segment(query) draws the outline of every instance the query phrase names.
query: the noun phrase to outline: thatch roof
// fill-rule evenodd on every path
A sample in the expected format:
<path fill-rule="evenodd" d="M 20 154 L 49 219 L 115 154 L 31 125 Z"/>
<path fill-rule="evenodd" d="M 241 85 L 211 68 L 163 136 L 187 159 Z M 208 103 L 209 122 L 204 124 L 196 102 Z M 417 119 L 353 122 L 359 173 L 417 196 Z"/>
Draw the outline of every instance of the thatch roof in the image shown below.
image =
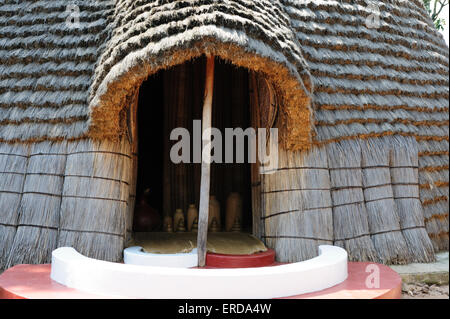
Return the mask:
<path fill-rule="evenodd" d="M 335 225 L 364 212 L 366 219 L 351 237 L 334 233 L 343 245 L 358 247 L 380 239 L 387 228 L 377 230 L 378 205 L 365 202 L 371 196 L 383 200 L 382 208 L 395 206 L 400 219 L 398 223 L 408 244 L 418 238 L 411 234 L 415 227 L 426 228 L 437 250 L 448 248 L 448 204 L 449 54 L 447 46 L 419 0 L 397 0 L 375 1 L 380 10 L 380 25 L 376 28 L 368 28 L 365 21 L 372 13 L 369 0 L 228 0 L 153 1 L 149 0 L 75 0 L 80 9 L 80 26 L 73 29 L 67 25 L 67 0 L 1 0 L 0 5 L 0 208 L 15 212 L 5 213 L 0 209 L 0 227 L 18 226 L 16 211 L 32 206 L 23 195 L 25 176 L 43 174 L 42 170 L 36 173 L 28 160 L 35 153 L 53 153 L 45 146 L 45 152 L 33 151 L 35 143 L 52 141 L 61 143 L 86 139 L 114 139 L 122 133 L 120 113 L 143 80 L 153 73 L 207 53 L 212 53 L 232 63 L 261 73 L 273 83 L 282 101 L 283 139 L 288 150 L 320 150 L 328 160 L 330 207 L 323 218 L 328 221 L 331 208 L 342 220 L 334 220 Z M 372 193 L 371 170 L 379 167 L 376 175 L 390 185 L 384 196 Z M 51 173 L 60 185 L 69 183 L 63 174 L 75 166 L 75 162 Z M 57 216 L 52 216 L 46 225 L 48 230 L 58 231 Z M 12 243 L 14 234 L 0 231 L 0 237 Z M 44 207 L 75 205 L 58 200 Z M 56 152 L 63 157 L 72 155 L 61 145 Z M 341 201 L 359 197 L 364 204 Z M 369 259 L 381 245 L 365 252 Z M 73 235 L 69 233 L 59 236 L 60 243 Z M 399 244 L 391 251 L 401 251 L 405 244 Z M 412 209 L 419 215 L 407 216 L 408 209 Z M 398 148 L 398 154 L 408 154 L 404 160 L 393 151 Z M 340 162 L 336 158 L 339 154 L 348 156 Z M 55 193 L 63 197 L 62 185 Z M 417 183 L 419 191 L 407 187 Z M 408 192 L 409 202 L 400 195 Z M 351 192 L 340 188 L 359 188 Z M 331 240 L 329 231 L 323 240 Z M 351 172 L 358 168 L 358 178 Z M 23 226 L 33 222 L 23 220 Z M 316 157 L 309 155 L 313 164 Z M 84 237 L 78 241 L 90 242 Z"/>
<path fill-rule="evenodd" d="M 0 142 L 74 139 L 88 136 L 109 137 L 120 135 L 119 112 L 131 88 L 137 86 L 150 74 L 208 52 L 216 54 L 233 63 L 266 73 L 282 92 L 289 135 L 289 147 L 305 148 L 313 142 L 399 134 L 416 137 L 420 140 L 445 140 L 448 133 L 448 48 L 432 23 L 419 1 L 380 1 L 380 28 L 367 29 L 365 20 L 371 13 L 368 1 L 217 1 L 209 0 L 187 1 L 79 1 L 81 25 L 77 28 L 67 26 L 66 1 L 3 1 L 0 7 L 0 73 L 0 117 Z M 313 115 L 309 107 L 309 91 L 313 91 Z M 300 122 L 307 131 L 299 131 Z"/>
<path fill-rule="evenodd" d="M 114 1 L 79 1 L 81 23 L 79 28 L 70 28 L 66 22 L 68 16 L 67 1 L 0 1 L 0 141 L 12 142 L 17 141 L 40 141 L 83 137 L 88 129 L 89 111 L 88 103 L 89 89 L 102 42 L 106 41 L 108 34 L 108 16 L 112 14 L 114 7 Z"/>

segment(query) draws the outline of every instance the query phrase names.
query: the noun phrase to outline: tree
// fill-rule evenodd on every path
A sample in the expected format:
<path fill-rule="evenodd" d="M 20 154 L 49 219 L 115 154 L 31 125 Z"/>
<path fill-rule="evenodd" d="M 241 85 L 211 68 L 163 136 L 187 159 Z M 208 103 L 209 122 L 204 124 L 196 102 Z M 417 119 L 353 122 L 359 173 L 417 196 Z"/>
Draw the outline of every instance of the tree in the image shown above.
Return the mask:
<path fill-rule="evenodd" d="M 440 15 L 440 14 L 444 8 L 448 5 L 449 5 L 449 0 L 423 0 L 423 2 L 433 21 L 435 25 L 436 29 L 441 31 L 445 29 L 444 28 L 446 21 L 438 16 Z"/>

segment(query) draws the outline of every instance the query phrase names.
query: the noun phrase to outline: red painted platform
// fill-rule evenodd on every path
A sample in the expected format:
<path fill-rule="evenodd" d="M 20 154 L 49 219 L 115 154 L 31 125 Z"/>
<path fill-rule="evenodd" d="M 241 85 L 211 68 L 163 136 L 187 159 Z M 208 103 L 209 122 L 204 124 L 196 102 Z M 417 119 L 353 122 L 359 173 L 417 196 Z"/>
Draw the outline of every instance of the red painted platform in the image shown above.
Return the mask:
<path fill-rule="evenodd" d="M 209 268 L 243 268 L 262 267 L 275 265 L 275 250 L 269 249 L 265 252 L 257 253 L 249 255 L 230 255 L 211 253 L 207 253 L 206 258 L 206 266 Z"/>
<path fill-rule="evenodd" d="M 348 262 L 348 276 L 347 280 L 340 284 L 330 288 L 317 292 L 283 298 L 280 299 L 401 299 L 402 285 L 401 277 L 393 270 L 389 267 L 381 264 L 376 264 L 379 268 L 379 275 L 380 280 L 378 288 L 367 288 L 366 281 L 371 272 L 366 272 L 367 266 L 375 263 L 363 262 Z"/>
<path fill-rule="evenodd" d="M 45 265 L 19 265 L 11 268 L 4 272 L 0 277 L 0 299 L 103 299 L 108 297 L 95 295 L 78 291 L 74 289 L 68 288 L 53 281 L 50 277 L 51 265 L 47 264 Z M 372 263 L 352 262 L 348 262 L 348 269 L 349 275 L 346 281 L 336 286 L 318 292 L 288 297 L 286 299 L 387 299 L 397 299 L 401 298 L 401 279 L 399 275 L 389 267 L 378 264 L 380 271 L 380 284 L 379 288 L 366 288 L 366 278 L 371 274 L 366 272 L 366 266 Z"/>

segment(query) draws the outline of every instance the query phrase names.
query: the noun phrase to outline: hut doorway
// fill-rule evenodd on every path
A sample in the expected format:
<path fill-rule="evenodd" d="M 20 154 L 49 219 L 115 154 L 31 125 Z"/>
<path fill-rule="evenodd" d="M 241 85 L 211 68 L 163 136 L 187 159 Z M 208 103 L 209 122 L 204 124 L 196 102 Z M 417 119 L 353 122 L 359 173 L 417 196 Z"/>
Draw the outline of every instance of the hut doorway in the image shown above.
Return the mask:
<path fill-rule="evenodd" d="M 136 136 L 133 140 L 138 154 L 136 181 L 136 203 L 134 213 L 133 231 L 135 235 L 140 232 L 154 232 L 163 233 L 169 230 L 164 222 L 167 216 L 174 217 L 177 210 L 182 210 L 185 220 L 184 228 L 189 228 L 187 214 L 190 204 L 199 208 L 201 164 L 194 162 L 195 120 L 201 120 L 202 114 L 206 58 L 199 58 L 171 68 L 161 71 L 149 77 L 142 85 L 139 91 L 136 120 L 137 124 Z M 236 224 L 233 230 L 260 236 L 255 232 L 261 222 L 258 202 L 260 197 L 251 186 L 256 164 L 250 164 L 246 155 L 244 163 L 225 163 L 225 150 L 222 153 L 223 163 L 212 163 L 211 168 L 211 179 L 210 194 L 215 197 L 220 208 L 220 220 L 215 228 L 216 231 L 225 231 L 227 202 L 231 194 L 238 195 L 242 202 L 242 219 L 240 225 Z M 225 139 L 225 128 L 252 128 L 250 75 L 247 69 L 236 67 L 220 59 L 216 59 L 212 127 L 219 129 Z M 174 128 L 185 128 L 190 134 L 190 163 L 173 163 L 170 158 L 171 149 L 179 140 L 170 140 L 170 134 Z M 181 226 L 173 222 L 171 231 L 177 234 Z M 236 156 L 236 142 L 234 144 L 234 156 Z M 226 143 L 223 139 L 223 150 Z M 245 140 L 247 150 L 248 139 Z"/>

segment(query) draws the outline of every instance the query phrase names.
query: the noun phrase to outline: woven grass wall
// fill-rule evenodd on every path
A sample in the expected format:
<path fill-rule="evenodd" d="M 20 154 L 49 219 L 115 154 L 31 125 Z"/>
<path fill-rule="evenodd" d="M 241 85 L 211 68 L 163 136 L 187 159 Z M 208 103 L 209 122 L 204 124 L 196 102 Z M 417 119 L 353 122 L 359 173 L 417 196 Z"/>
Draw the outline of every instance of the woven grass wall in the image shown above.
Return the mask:
<path fill-rule="evenodd" d="M 57 247 L 57 240 L 60 218 L 59 218 L 62 194 L 62 190 L 66 160 L 66 142 L 59 143 L 43 142 L 30 145 L 27 161 L 27 168 L 23 185 L 21 202 L 17 212 L 17 227 L 16 232 L 6 265 L 8 267 L 16 264 L 25 263 L 49 263 L 51 251 Z"/>
<path fill-rule="evenodd" d="M 350 259 L 376 261 L 377 257 L 373 243 L 370 238 L 368 215 L 365 203 L 363 187 L 362 156 L 360 144 L 356 141 L 344 141 L 327 145 L 327 152 L 329 164 L 333 203 L 333 222 L 336 245 L 343 247 L 349 252 Z"/>
<path fill-rule="evenodd" d="M 0 190 L 0 269 L 23 263 L 50 263 L 51 253 L 56 247 L 69 246 L 88 256 L 105 260 L 121 261 L 126 233 L 126 221 L 129 216 L 128 202 L 130 198 L 130 187 L 132 171 L 132 153 L 128 138 L 119 142 L 82 140 L 71 142 L 44 142 L 23 146 L 0 144 L 0 165 L 1 169 Z"/>
<path fill-rule="evenodd" d="M 308 151 L 293 151 L 281 150 L 279 154 L 279 168 L 274 174 L 258 175 L 253 201 L 259 209 L 254 218 L 260 218 L 261 222 L 255 221 L 255 234 L 261 237 L 269 247 L 275 248 L 279 261 L 298 261 L 315 257 L 319 244 L 332 244 L 342 246 L 348 251 L 350 260 L 367 260 L 387 263 L 428 262 L 434 260 L 433 245 L 427 233 L 433 220 L 427 220 L 419 194 L 425 190 L 419 186 L 419 144 L 414 138 L 397 136 L 376 139 L 344 141 L 313 148 Z M 136 155 L 133 151 L 132 141 L 125 137 L 118 141 L 101 141 L 83 140 L 68 142 L 44 142 L 27 145 L 1 144 L 0 160 L 1 168 L 0 190 L 2 215 L 0 213 L 2 268 L 19 263 L 49 263 L 51 250 L 60 246 L 72 246 L 87 256 L 119 262 L 126 239 L 129 234 L 132 209 Z"/>
<path fill-rule="evenodd" d="M 117 143 L 106 141 L 102 142 L 82 141 L 69 145 L 63 190 L 62 195 L 60 229 L 58 246 L 72 246 L 83 254 L 106 260 L 116 261 L 121 260 L 125 237 L 129 195 L 130 195 L 129 187 L 132 176 L 132 161 L 130 143 L 125 139 Z"/>
<path fill-rule="evenodd" d="M 447 141 L 432 141 L 423 141 L 419 143 L 419 191 L 424 213 L 426 229 L 432 241 L 435 251 L 449 250 L 449 238 L 448 234 L 449 230 L 449 177 L 448 164 L 449 160 L 448 145 Z"/>
<path fill-rule="evenodd" d="M 13 244 L 18 224 L 18 213 L 22 197 L 22 193 L 28 164 L 29 145 L 17 145 L 0 143 L 0 221 L 0 269 L 5 268 L 10 251 Z"/>
<path fill-rule="evenodd" d="M 276 249 L 279 261 L 304 260 L 313 257 L 317 254 L 317 245 L 324 243 L 338 245 L 347 250 L 350 260 L 381 262 L 387 264 L 403 264 L 413 262 L 429 262 L 434 260 L 434 249 L 426 230 L 424 212 L 419 198 L 417 141 L 413 138 L 403 137 L 386 137 L 377 139 L 343 141 L 316 148 L 308 152 L 282 152 L 280 156 L 280 170 L 272 175 L 264 175 L 262 185 L 262 198 L 263 208 L 262 217 L 265 222 L 265 233 L 262 237 L 266 239 L 268 246 Z"/>
<path fill-rule="evenodd" d="M 371 234 L 371 238 L 380 260 L 384 262 L 401 263 L 407 263 L 411 261 L 411 256 L 406 252 L 408 251 L 407 244 L 401 232 L 400 218 L 398 214 L 393 189 L 393 182 L 391 176 L 391 153 L 392 147 L 390 138 L 375 139 L 360 142 L 362 159 L 361 157 L 364 199 L 367 213 L 369 228 Z"/>
<path fill-rule="evenodd" d="M 282 151 L 279 155 L 279 171 L 272 174 L 263 175 L 261 191 L 264 210 L 261 215 L 264 222 L 265 232 L 263 236 L 268 246 L 275 249 L 277 253 L 277 260 L 286 262 L 290 262 L 309 259 L 318 255 L 317 247 L 321 244 L 333 244 L 333 215 L 327 157 L 325 149 L 321 148 L 306 153 Z"/>

